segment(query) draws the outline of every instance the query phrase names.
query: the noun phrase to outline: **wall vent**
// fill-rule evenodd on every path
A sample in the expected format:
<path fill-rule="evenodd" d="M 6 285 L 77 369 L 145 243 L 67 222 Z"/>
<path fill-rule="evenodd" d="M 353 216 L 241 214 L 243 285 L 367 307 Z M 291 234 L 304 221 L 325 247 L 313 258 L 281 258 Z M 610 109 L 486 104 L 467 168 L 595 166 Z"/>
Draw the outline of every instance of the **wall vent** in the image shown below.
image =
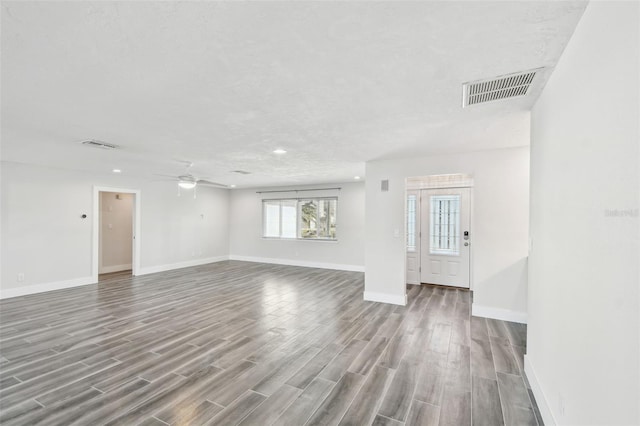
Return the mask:
<path fill-rule="evenodd" d="M 536 75 L 542 68 L 501 76 L 495 78 L 468 82 L 463 84 L 463 107 L 499 100 L 527 95 L 530 87 Z"/>
<path fill-rule="evenodd" d="M 231 172 L 234 173 L 240 174 L 244 175 L 248 175 L 252 173 L 247 171 L 241 170 L 235 170 Z"/>
<path fill-rule="evenodd" d="M 97 148 L 108 149 L 115 149 L 119 148 L 117 145 L 99 141 L 95 140 L 87 140 L 82 142 L 82 144 L 88 146 Z"/>

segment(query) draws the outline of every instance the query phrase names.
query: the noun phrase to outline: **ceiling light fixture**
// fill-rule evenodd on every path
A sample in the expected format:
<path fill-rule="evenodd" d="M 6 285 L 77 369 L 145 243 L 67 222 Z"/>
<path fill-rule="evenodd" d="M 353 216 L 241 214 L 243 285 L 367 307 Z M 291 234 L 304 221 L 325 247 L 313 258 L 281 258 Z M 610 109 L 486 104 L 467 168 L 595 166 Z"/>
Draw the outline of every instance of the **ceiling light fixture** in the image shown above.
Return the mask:
<path fill-rule="evenodd" d="M 180 188 L 187 189 L 191 189 L 195 187 L 196 187 L 198 181 L 195 177 L 189 174 L 185 175 L 183 175 L 178 177 L 178 185 Z"/>
<path fill-rule="evenodd" d="M 231 188 L 235 188 L 237 186 L 235 184 L 231 184 L 230 186 Z"/>
<path fill-rule="evenodd" d="M 121 170 L 119 169 L 113 169 L 112 172 L 115 173 L 121 173 Z"/>
<path fill-rule="evenodd" d="M 283 149 L 279 149 L 281 148 L 274 150 L 273 153 L 281 155 L 281 154 L 285 154 L 287 151 Z"/>
<path fill-rule="evenodd" d="M 196 186 L 196 182 L 188 181 L 179 181 L 178 184 L 178 186 L 184 189 L 192 189 Z"/>
<path fill-rule="evenodd" d="M 355 181 L 356 180 L 359 180 L 360 178 L 360 176 L 354 176 Z"/>

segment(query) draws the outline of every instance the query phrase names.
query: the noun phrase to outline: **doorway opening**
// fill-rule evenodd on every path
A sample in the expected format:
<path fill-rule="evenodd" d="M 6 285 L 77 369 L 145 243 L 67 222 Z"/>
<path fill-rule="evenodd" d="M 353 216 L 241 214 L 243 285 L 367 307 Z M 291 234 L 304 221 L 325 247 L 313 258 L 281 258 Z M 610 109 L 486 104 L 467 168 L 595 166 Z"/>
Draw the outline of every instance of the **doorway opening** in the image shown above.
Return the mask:
<path fill-rule="evenodd" d="M 406 182 L 406 262 L 406 283 L 411 284 L 432 284 L 471 289 L 471 261 L 472 251 L 471 242 L 472 232 L 471 209 L 473 180 L 470 175 L 460 174 L 450 174 L 408 178 Z"/>
<path fill-rule="evenodd" d="M 139 190 L 99 187 L 94 187 L 93 259 L 92 272 L 93 280 L 97 282 L 115 277 L 137 275 L 139 268 L 139 218 Z"/>

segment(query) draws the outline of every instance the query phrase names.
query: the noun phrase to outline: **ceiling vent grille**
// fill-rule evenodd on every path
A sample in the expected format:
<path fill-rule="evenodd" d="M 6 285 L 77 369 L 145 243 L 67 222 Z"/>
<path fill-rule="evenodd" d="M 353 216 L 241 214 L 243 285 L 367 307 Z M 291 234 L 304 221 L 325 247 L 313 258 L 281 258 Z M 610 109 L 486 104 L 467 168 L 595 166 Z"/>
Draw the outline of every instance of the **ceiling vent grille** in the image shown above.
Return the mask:
<path fill-rule="evenodd" d="M 469 82 L 463 84 L 463 107 L 488 102 L 527 95 L 530 87 L 536 75 L 541 69 L 537 69 L 528 71 L 502 76 L 487 80 L 481 80 Z"/>
<path fill-rule="evenodd" d="M 97 148 L 108 149 L 116 149 L 119 147 L 116 145 L 112 144 L 95 140 L 87 140 L 82 142 L 83 145 Z"/>
<path fill-rule="evenodd" d="M 247 171 L 241 170 L 235 170 L 231 172 L 234 173 L 240 174 L 244 175 L 248 175 L 252 173 Z"/>

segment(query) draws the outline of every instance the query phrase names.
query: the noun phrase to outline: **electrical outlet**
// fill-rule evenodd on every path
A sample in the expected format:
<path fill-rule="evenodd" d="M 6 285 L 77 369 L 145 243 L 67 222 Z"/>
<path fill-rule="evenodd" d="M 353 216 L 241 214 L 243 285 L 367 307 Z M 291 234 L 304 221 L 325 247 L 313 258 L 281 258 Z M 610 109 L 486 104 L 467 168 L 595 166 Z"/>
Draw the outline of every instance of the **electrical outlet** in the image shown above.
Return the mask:
<path fill-rule="evenodd" d="M 23 282 L 25 279 L 25 274 L 21 272 L 17 274 L 17 281 L 19 282 Z"/>

